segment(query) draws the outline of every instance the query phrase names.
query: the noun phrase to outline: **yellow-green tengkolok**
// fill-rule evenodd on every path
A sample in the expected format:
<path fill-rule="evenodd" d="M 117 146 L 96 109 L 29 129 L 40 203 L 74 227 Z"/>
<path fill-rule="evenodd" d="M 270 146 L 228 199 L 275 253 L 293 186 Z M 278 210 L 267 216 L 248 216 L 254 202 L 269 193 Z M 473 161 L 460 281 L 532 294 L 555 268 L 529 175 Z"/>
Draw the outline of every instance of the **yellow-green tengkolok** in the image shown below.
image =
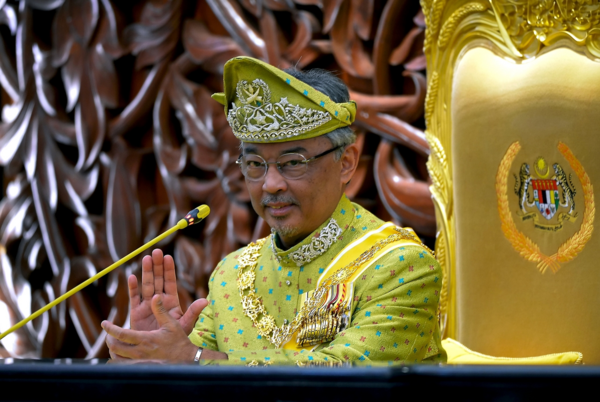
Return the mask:
<path fill-rule="evenodd" d="M 242 141 L 252 143 L 270 143 L 309 139 L 325 134 L 341 127 L 348 126 L 354 121 L 356 110 L 355 102 L 336 103 L 324 94 L 290 75 L 262 61 L 248 57 L 237 57 L 228 61 L 224 67 L 224 93 L 213 93 L 212 97 L 224 106 L 228 121 L 236 137 Z"/>

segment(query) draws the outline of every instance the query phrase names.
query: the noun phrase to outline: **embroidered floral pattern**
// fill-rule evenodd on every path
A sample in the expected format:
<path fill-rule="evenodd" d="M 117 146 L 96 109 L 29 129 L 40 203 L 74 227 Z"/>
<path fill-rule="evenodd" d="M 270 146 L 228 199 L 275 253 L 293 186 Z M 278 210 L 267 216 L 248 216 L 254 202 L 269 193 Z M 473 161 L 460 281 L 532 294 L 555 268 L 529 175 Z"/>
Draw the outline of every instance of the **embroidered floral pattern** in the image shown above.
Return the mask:
<path fill-rule="evenodd" d="M 342 232 L 342 230 L 333 217 L 326 226 L 321 230 L 319 235 L 312 238 L 310 244 L 304 245 L 298 250 L 290 254 L 290 257 L 299 267 L 310 262 L 327 251 L 338 239 Z"/>

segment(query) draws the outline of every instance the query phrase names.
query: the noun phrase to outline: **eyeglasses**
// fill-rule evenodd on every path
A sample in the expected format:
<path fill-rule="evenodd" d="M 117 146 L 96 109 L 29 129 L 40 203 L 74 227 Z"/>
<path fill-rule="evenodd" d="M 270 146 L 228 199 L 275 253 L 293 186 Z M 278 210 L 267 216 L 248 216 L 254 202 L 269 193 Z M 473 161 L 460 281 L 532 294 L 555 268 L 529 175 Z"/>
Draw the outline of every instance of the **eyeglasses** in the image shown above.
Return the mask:
<path fill-rule="evenodd" d="M 256 154 L 240 155 L 236 163 L 241 169 L 244 176 L 249 180 L 256 181 L 265 177 L 268 169 L 268 165 L 275 164 L 278 170 L 283 177 L 289 179 L 298 179 L 304 176 L 307 172 L 309 163 L 319 158 L 335 151 L 345 146 L 340 144 L 340 146 L 330 149 L 311 158 L 307 159 L 304 155 L 296 153 L 290 153 L 279 156 L 275 162 L 266 162 L 264 158 Z"/>

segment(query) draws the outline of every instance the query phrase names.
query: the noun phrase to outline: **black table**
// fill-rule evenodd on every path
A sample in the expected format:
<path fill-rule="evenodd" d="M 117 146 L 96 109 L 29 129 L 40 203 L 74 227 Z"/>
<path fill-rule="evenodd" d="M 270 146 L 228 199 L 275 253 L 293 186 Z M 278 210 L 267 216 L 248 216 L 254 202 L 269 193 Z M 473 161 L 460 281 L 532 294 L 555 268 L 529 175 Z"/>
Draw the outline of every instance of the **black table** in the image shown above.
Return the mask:
<path fill-rule="evenodd" d="M 587 394 L 595 400 L 595 385 L 600 383 L 600 366 L 438 366 L 418 365 L 402 367 L 256 367 L 177 365 L 107 365 L 102 361 L 80 362 L 67 360 L 0 362 L 0 400 L 42 400 L 47 401 L 100 400 L 114 402 L 125 400 L 136 402 L 161 399 L 167 401 L 221 401 L 225 400 L 276 401 L 347 401 L 361 400 L 372 402 L 383 400 L 414 401 L 492 400 L 496 401 L 529 400 L 563 400 L 583 399 Z"/>

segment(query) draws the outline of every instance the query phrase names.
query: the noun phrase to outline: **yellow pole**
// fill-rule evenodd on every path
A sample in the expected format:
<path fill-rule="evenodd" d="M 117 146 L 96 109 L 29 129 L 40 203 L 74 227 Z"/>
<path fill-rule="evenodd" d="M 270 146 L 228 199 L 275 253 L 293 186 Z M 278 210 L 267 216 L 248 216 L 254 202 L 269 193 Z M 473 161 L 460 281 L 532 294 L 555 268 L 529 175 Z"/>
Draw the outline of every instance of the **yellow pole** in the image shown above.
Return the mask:
<path fill-rule="evenodd" d="M 191 211 L 173 227 L 119 260 L 95 275 L 56 299 L 13 326 L 6 331 L 0 334 L 0 340 L 9 334 L 22 327 L 30 321 L 38 317 L 52 308 L 70 297 L 95 281 L 99 279 L 129 260 L 170 235 L 178 230 L 200 222 L 210 213 L 210 209 L 207 205 L 202 205 Z"/>

